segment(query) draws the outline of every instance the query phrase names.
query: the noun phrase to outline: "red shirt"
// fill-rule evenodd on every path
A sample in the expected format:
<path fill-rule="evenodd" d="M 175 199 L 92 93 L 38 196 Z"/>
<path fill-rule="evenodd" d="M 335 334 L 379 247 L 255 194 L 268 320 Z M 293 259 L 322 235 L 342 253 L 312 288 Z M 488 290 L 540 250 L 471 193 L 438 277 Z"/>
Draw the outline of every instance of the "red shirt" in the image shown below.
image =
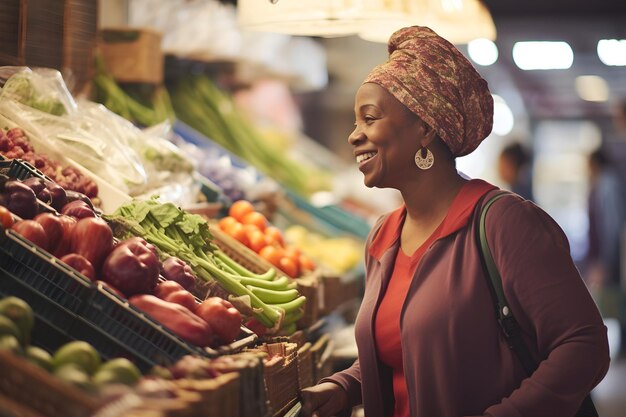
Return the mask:
<path fill-rule="evenodd" d="M 434 241 L 453 233 L 466 225 L 477 203 L 484 194 L 495 187 L 481 180 L 472 180 L 464 184 L 452 203 L 444 220 L 424 243 L 410 256 L 404 253 L 400 247 L 396 256 L 393 272 L 386 291 L 376 313 L 375 320 L 375 341 L 379 358 L 382 362 L 391 368 L 393 373 L 394 412 L 393 417 L 410 417 L 407 387 L 402 362 L 402 349 L 400 337 L 400 314 L 413 276 L 424 253 Z M 389 248 L 399 239 L 406 212 L 403 205 L 391 215 L 373 244 L 384 250 Z"/>

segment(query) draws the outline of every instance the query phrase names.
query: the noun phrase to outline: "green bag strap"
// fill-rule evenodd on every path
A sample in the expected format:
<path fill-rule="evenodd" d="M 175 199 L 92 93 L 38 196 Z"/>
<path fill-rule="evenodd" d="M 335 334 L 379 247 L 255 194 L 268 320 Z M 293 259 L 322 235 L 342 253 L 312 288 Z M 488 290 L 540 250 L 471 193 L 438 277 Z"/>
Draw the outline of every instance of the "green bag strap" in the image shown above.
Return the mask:
<path fill-rule="evenodd" d="M 500 192 L 491 197 L 483 206 L 479 219 L 478 231 L 479 235 L 479 243 L 481 251 L 482 259 L 486 268 L 492 294 L 497 317 L 501 320 L 511 315 L 510 309 L 504 293 L 501 277 L 494 260 L 487 241 L 486 232 L 486 216 L 489 209 L 494 202 L 508 194 L 507 192 Z"/>
<path fill-rule="evenodd" d="M 538 366 L 537 362 L 532 356 L 522 337 L 520 328 L 510 309 L 504 293 L 502 279 L 494 260 L 487 241 L 486 230 L 486 217 L 488 209 L 499 199 L 510 193 L 503 191 L 492 196 L 483 206 L 480 215 L 477 219 L 476 236 L 477 244 L 480 249 L 481 263 L 486 274 L 488 286 L 491 293 L 497 320 L 502 330 L 509 347 L 517 356 L 528 376 L 532 374 Z M 591 397 L 587 394 L 574 417 L 599 417 Z"/>
<path fill-rule="evenodd" d="M 502 330 L 509 347 L 516 354 L 520 361 L 523 368 L 529 376 L 536 370 L 538 363 L 533 357 L 526 345 L 523 339 L 520 327 L 513 315 L 505 296 L 503 288 L 502 279 L 494 260 L 487 241 L 486 230 L 486 216 L 489 209 L 497 200 L 511 193 L 503 191 L 492 196 L 483 206 L 478 221 L 479 222 L 476 233 L 481 255 L 481 261 L 487 277 L 487 282 L 491 293 L 497 320 Z"/>

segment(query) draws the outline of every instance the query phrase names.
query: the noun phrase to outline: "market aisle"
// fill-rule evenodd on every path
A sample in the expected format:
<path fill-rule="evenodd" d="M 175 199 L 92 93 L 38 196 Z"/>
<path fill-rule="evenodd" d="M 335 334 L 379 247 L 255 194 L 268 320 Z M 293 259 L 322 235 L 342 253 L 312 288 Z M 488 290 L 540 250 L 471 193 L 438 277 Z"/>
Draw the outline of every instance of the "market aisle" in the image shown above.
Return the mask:
<path fill-rule="evenodd" d="M 596 404 L 598 412 L 601 417 L 626 417 L 626 354 L 622 354 L 621 356 L 612 360 L 608 373 L 604 379 L 593 392 L 593 399 Z"/>

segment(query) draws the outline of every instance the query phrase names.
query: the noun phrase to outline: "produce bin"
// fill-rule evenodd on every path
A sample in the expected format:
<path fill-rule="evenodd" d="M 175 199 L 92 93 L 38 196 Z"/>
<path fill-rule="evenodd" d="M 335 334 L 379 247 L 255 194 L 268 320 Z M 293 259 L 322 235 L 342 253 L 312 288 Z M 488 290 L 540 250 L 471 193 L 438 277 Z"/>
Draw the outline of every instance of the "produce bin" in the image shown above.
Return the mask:
<path fill-rule="evenodd" d="M 27 405 L 31 409 L 46 417 L 87 417 L 94 414 L 100 405 L 94 398 L 88 396 L 77 388 L 63 382 L 37 366 L 27 362 L 8 352 L 0 352 L 0 392 L 19 404 Z"/>
<path fill-rule="evenodd" d="M 0 294 L 16 296 L 23 299 L 33 308 L 37 320 L 46 331 L 40 336 L 32 335 L 42 347 L 52 350 L 65 341 L 79 339 L 90 343 L 107 359 L 118 356 L 128 357 L 144 372 L 154 365 L 171 363 L 187 354 L 215 356 L 219 353 L 211 349 L 200 349 L 180 339 L 168 330 L 115 295 L 92 283 L 48 253 L 35 246 L 14 232 L 3 230 L 0 234 Z M 251 340 L 255 339 L 251 336 L 245 336 Z"/>
<path fill-rule="evenodd" d="M 276 343 L 264 344 L 252 350 L 275 358 L 267 361 L 264 365 L 264 378 L 266 390 L 270 405 L 271 416 L 276 417 L 281 417 L 291 409 L 297 403 L 299 391 L 298 366 L 298 349 L 295 343 L 282 342 Z"/>
<path fill-rule="evenodd" d="M 366 221 L 353 214 L 351 214 L 339 207 L 330 205 L 329 206 L 319 207 L 314 206 L 303 198 L 292 192 L 286 191 L 288 198 L 300 209 L 312 215 L 332 229 L 346 232 L 364 240 L 367 237 L 371 227 Z"/>

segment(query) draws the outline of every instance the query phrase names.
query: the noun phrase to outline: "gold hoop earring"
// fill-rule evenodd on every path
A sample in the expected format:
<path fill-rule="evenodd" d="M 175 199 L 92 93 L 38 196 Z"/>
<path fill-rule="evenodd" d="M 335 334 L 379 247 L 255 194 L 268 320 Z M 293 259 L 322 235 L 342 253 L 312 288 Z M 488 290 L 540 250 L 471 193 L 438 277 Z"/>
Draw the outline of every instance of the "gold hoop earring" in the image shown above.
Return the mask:
<path fill-rule="evenodd" d="M 420 148 L 415 155 L 415 164 L 419 169 L 423 170 L 427 170 L 431 168 L 434 164 L 434 156 L 431 151 L 427 148 Z M 426 152 L 425 157 L 423 154 L 424 149 Z"/>

